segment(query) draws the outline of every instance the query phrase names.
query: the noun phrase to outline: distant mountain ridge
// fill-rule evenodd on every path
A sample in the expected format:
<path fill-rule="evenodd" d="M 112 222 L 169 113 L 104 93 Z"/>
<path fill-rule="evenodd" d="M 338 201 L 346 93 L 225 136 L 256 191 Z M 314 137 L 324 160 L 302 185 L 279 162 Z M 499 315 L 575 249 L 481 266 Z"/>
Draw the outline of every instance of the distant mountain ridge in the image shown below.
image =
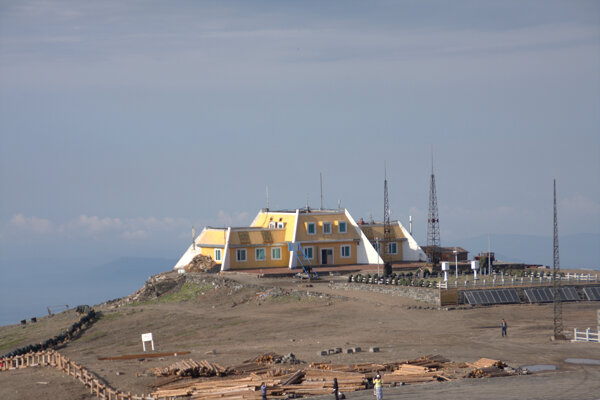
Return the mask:
<path fill-rule="evenodd" d="M 490 234 L 491 251 L 495 253 L 497 259 L 510 262 L 519 262 L 552 266 L 553 262 L 553 238 L 549 236 L 521 235 L 512 234 Z M 571 235 L 559 236 L 559 252 L 561 268 L 573 268 L 600 269 L 600 234 L 579 233 Z M 454 245 L 463 247 L 470 252 L 468 257 L 472 258 L 481 252 L 488 252 L 488 234 L 474 237 L 463 239 L 452 245 L 443 245 L 449 247 Z"/>

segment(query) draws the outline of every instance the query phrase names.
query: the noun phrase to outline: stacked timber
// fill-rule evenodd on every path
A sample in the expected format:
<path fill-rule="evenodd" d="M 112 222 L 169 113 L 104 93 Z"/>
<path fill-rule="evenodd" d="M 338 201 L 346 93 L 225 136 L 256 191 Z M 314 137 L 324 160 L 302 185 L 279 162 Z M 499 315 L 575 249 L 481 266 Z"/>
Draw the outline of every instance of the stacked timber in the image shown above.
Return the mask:
<path fill-rule="evenodd" d="M 482 358 L 477 361 L 473 363 L 468 363 L 469 366 L 474 368 L 468 376 L 471 378 L 494 377 L 506 376 L 511 374 L 504 370 L 507 365 L 501 361 L 492 359 Z"/>
<path fill-rule="evenodd" d="M 234 371 L 228 367 L 224 367 L 218 364 L 209 362 L 204 360 L 198 362 L 192 359 L 187 360 L 182 360 L 163 368 L 158 367 L 149 371 L 157 376 L 167 376 L 176 375 L 181 377 L 185 376 L 198 377 L 225 376 L 233 373 Z"/>

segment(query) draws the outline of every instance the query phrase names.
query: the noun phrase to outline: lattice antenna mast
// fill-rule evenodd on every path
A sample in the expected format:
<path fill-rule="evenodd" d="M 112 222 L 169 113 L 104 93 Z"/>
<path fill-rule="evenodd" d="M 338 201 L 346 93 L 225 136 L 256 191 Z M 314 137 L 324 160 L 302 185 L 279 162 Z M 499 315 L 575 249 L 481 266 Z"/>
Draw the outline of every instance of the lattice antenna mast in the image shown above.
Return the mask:
<path fill-rule="evenodd" d="M 562 303 L 560 284 L 561 280 L 560 273 L 559 250 L 558 233 L 557 211 L 556 190 L 556 180 L 554 180 L 554 216 L 553 223 L 554 227 L 553 246 L 553 296 L 554 316 L 553 320 L 554 330 L 553 340 L 565 340 L 566 338 L 563 332 Z"/>
<path fill-rule="evenodd" d="M 435 183 L 435 178 L 433 166 L 433 150 L 432 152 L 432 156 L 431 179 L 430 183 L 429 204 L 428 222 L 427 237 L 427 246 L 440 246 L 440 236 L 439 221 L 437 199 Z"/>
<path fill-rule="evenodd" d="M 388 194 L 387 173 L 385 163 L 384 164 L 384 242 L 385 242 L 383 254 L 386 258 L 388 254 L 389 243 L 393 240 L 392 239 L 390 215 L 389 198 Z"/>

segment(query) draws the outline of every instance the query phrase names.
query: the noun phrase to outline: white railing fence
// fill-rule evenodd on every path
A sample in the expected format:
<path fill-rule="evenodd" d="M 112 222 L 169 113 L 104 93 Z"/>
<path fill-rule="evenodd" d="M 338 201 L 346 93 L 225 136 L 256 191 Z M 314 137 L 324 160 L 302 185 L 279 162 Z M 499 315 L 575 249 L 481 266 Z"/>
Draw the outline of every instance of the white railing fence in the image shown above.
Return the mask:
<path fill-rule="evenodd" d="M 572 342 L 593 342 L 600 343 L 600 341 L 599 336 L 600 336 L 598 331 L 592 331 L 591 328 L 588 328 L 584 331 L 579 331 L 575 327 Z"/>

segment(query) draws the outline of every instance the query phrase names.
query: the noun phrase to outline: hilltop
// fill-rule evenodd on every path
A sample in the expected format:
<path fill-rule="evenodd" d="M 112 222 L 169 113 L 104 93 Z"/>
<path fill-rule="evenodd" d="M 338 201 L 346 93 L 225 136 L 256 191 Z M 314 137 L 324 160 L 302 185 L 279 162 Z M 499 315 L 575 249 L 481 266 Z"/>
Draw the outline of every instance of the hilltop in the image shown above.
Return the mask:
<path fill-rule="evenodd" d="M 139 290 L 127 297 L 94 306 L 103 315 L 79 339 L 69 342 L 60 352 L 88 368 L 112 386 L 135 393 L 148 393 L 154 378 L 147 373 L 151 368 L 167 366 L 178 359 L 173 357 L 104 361 L 97 358 L 142 353 L 141 333 L 152 332 L 157 352 L 191 352 L 185 357 L 232 366 L 264 353 L 292 354 L 305 362 L 326 361 L 344 364 L 387 362 L 416 358 L 428 354 L 440 354 L 454 361 L 471 362 L 483 357 L 499 359 L 514 367 L 535 364 L 554 364 L 564 371 L 572 371 L 577 368 L 563 362 L 566 357 L 588 357 L 591 350 L 597 351 L 597 344 L 552 343 L 549 339 L 552 329 L 552 305 L 514 305 L 476 308 L 442 309 L 400 297 L 371 292 L 338 289 L 329 283 L 348 279 L 343 276 L 330 276 L 320 281 L 307 282 L 289 278 L 266 278 L 240 273 L 193 273 L 184 275 L 168 272 L 153 277 Z M 76 312 L 70 310 L 23 326 L 13 325 L 0 327 L 0 353 L 53 336 L 77 319 Z M 50 372 L 24 371 L 0 373 L 0 398 L 18 398 L 10 389 L 21 390 L 19 396 L 33 397 L 43 389 L 47 394 L 51 386 L 33 386 L 25 384 L 40 372 L 52 382 L 61 380 Z M 596 303 L 564 303 L 564 323 L 566 331 L 596 325 Z M 321 356 L 319 351 L 338 347 L 379 347 L 381 351 Z M 509 324 L 509 337 L 501 340 L 499 325 L 500 318 L 506 318 Z M 64 399 L 88 397 L 69 397 L 60 391 Z"/>

